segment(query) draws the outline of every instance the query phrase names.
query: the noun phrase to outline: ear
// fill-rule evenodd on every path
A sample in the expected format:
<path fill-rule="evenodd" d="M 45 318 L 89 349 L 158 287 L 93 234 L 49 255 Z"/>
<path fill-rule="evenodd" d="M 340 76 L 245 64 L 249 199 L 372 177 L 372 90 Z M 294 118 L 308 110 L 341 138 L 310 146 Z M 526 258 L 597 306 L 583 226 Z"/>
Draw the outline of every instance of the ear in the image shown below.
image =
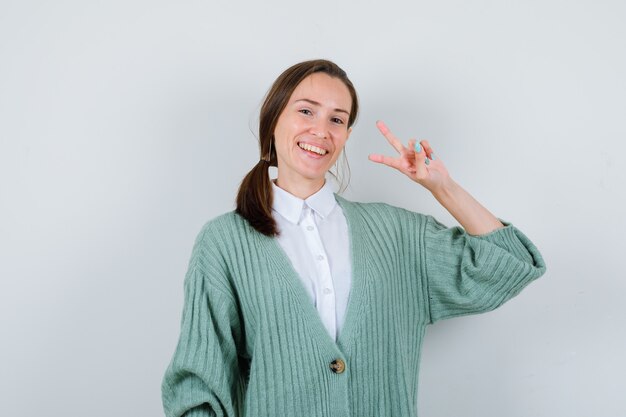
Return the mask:
<path fill-rule="evenodd" d="M 346 141 L 348 140 L 352 132 L 352 127 L 351 127 L 349 128 L 348 129 L 347 134 Z"/>

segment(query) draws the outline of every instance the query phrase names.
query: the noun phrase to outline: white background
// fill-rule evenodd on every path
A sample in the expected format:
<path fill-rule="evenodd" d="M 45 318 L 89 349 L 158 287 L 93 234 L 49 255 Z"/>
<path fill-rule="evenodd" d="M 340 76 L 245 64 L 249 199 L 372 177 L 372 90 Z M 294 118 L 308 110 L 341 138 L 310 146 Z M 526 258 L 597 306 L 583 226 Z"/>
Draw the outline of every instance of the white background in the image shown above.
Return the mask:
<path fill-rule="evenodd" d="M 514 223 L 538 245 L 547 260 L 548 273 L 496 312 L 442 322 L 428 329 L 422 360 L 419 407 L 421 417 L 475 416 L 488 417 L 623 417 L 626 413 L 624 374 L 626 370 L 625 173 L 623 158 L 626 150 L 626 5 L 620 1 L 335 1 L 297 2 L 157 1 L 0 1 L 0 416 L 161 416 L 160 381 L 176 344 L 182 304 L 182 282 L 195 235 L 207 220 L 231 208 L 240 179 L 257 160 L 256 123 L 262 97 L 278 74 L 296 61 L 320 57 L 333 59 L 349 73 L 360 95 L 362 112 L 346 149 L 353 173 L 347 198 L 362 201 L 382 201 L 434 215 L 448 225 L 456 224 L 428 193 L 395 171 L 368 162 L 367 153 L 393 151 L 375 129 L 375 120 L 382 119 L 403 139 L 427 137 L 455 179 L 498 216 Z"/>

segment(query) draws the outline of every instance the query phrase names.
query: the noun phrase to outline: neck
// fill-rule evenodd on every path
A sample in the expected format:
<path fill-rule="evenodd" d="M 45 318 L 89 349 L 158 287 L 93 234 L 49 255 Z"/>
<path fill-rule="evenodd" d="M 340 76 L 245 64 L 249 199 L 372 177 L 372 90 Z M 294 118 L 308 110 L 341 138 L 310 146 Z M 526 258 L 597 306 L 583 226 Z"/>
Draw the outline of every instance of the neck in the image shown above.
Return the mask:
<path fill-rule="evenodd" d="M 276 180 L 276 185 L 282 189 L 299 198 L 304 200 L 317 192 L 323 187 L 325 183 L 325 179 L 321 179 L 306 181 L 289 181 L 279 176 Z"/>

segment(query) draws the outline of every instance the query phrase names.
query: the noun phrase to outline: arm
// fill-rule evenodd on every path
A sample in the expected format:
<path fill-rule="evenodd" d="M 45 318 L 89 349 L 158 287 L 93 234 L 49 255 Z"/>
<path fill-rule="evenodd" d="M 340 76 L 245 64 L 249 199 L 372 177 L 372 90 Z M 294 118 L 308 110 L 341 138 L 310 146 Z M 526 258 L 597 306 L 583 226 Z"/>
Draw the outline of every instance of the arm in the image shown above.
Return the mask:
<path fill-rule="evenodd" d="M 428 215 L 417 229 L 423 250 L 415 260 L 425 277 L 431 322 L 462 315 L 480 313 L 494 309 L 518 293 L 529 283 L 543 274 L 546 268 L 540 253 L 528 238 L 512 225 L 504 225 L 466 191 L 451 179 L 444 164 L 435 156 L 429 143 L 424 140 L 417 145 L 415 140 L 409 141 L 409 147 L 405 147 L 382 122 L 377 122 L 378 127 L 389 142 L 401 154 L 396 158 L 380 155 L 370 155 L 370 160 L 395 168 L 429 190 L 433 195 L 464 228 L 447 228 Z"/>
<path fill-rule="evenodd" d="M 233 417 L 235 413 L 237 386 L 241 381 L 237 355 L 237 339 L 240 333 L 239 321 L 235 304 L 231 295 L 212 283 L 224 275 L 224 269 L 219 260 L 212 259 L 204 253 L 202 242 L 197 241 L 185 282 L 185 296 L 179 341 L 171 362 L 165 374 L 162 385 L 162 398 L 166 417 Z"/>
<path fill-rule="evenodd" d="M 424 249 L 416 261 L 424 274 L 428 296 L 428 302 L 431 322 L 462 315 L 482 313 L 496 308 L 519 293 L 527 285 L 545 273 L 546 268 L 545 263 L 540 253 L 531 241 L 520 231 L 512 225 L 508 224 L 489 233 L 476 236 L 472 236 L 459 227 L 449 228 L 427 215 L 419 230 L 420 247 Z"/>
<path fill-rule="evenodd" d="M 470 235 L 480 235 L 489 233 L 504 226 L 500 221 L 451 178 L 443 162 L 434 156 L 434 153 L 428 141 L 424 140 L 417 144 L 415 140 L 409 141 L 409 146 L 405 147 L 401 142 L 387 127 L 383 122 L 379 120 L 377 127 L 389 142 L 398 152 L 399 156 L 395 158 L 376 154 L 370 155 L 369 159 L 375 162 L 381 163 L 394 168 L 405 174 L 414 181 L 428 189 L 439 202 L 461 225 Z"/>
<path fill-rule="evenodd" d="M 434 196 L 439 202 L 461 225 L 470 235 L 481 235 L 489 233 L 504 226 L 497 218 L 477 201 L 470 194 L 454 181 L 450 177 L 440 188 L 433 192 Z"/>

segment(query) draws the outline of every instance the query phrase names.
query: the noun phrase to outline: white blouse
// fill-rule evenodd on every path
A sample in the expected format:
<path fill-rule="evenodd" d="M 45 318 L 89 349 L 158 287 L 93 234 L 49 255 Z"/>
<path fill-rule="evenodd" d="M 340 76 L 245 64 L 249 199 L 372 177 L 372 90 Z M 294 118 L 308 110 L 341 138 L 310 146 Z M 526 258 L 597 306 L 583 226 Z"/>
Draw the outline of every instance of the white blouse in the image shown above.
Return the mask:
<path fill-rule="evenodd" d="M 336 201 L 328 181 L 320 190 L 304 201 L 273 184 L 273 214 L 280 232 L 278 242 L 290 260 L 316 308 L 323 323 L 332 339 L 336 340 L 339 332 L 343 325 L 351 286 L 351 264 L 347 221 L 341 208 Z"/>

